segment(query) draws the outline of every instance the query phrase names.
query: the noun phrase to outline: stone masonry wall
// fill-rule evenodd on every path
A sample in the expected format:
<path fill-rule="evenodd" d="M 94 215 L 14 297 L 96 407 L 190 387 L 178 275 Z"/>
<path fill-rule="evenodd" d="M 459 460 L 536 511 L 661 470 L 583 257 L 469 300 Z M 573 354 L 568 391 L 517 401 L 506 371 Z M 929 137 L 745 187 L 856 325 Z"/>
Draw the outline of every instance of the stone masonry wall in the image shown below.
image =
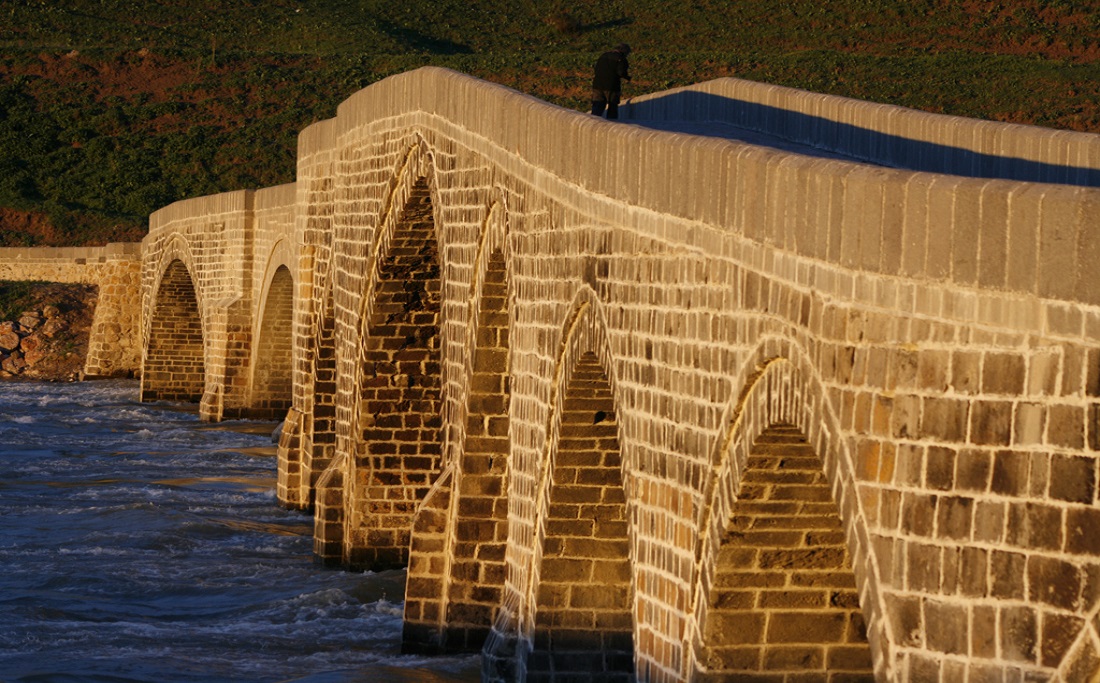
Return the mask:
<path fill-rule="evenodd" d="M 141 371 L 141 327 L 140 280 L 141 260 L 140 243 L 113 243 L 103 247 L 67 248 L 0 248 L 0 280 L 33 280 L 66 283 L 92 284 L 98 286 L 98 296 L 83 374 L 87 378 L 132 375 Z"/>
<path fill-rule="evenodd" d="M 204 363 L 199 413 L 206 419 L 274 414 L 272 405 L 289 405 L 289 386 L 284 389 L 286 396 L 274 399 L 266 392 L 253 392 L 255 347 L 260 341 L 265 311 L 258 308 L 278 300 L 284 309 L 294 303 L 276 296 L 269 301 L 268 292 L 277 272 L 283 267 L 293 280 L 298 269 L 297 247 L 291 245 L 294 233 L 296 185 L 286 185 L 257 191 L 240 191 L 181 201 L 155 212 L 150 219 L 150 233 L 142 243 L 142 306 L 146 313 L 143 332 L 144 347 L 148 351 L 154 334 L 165 335 L 170 345 L 174 326 L 159 324 L 157 303 L 163 276 L 178 262 L 191 282 L 196 306 L 201 319 L 195 330 L 201 333 Z M 273 312 L 274 318 L 284 320 L 280 334 L 290 335 L 290 311 Z M 142 395 L 154 395 L 161 392 L 154 379 L 143 380 Z M 195 332 L 179 330 L 185 337 Z"/>
<path fill-rule="evenodd" d="M 1100 275 L 1096 270 L 1097 189 L 1003 179 L 900 170 L 788 154 L 732 142 L 601 121 L 448 71 L 428 68 L 387 79 L 355 95 L 301 136 L 291 265 L 298 264 L 294 310 L 294 391 L 280 446 L 280 498 L 315 513 L 315 549 L 325 562 L 368 566 L 378 554 L 370 531 L 389 502 L 408 499 L 410 475 L 419 476 L 420 511 L 409 519 L 406 648 L 420 652 L 483 648 L 486 680 L 538 679 L 619 673 L 653 681 L 820 672 L 832 664 L 884 680 L 1082 680 L 1100 669 L 1100 527 L 1096 415 L 1100 387 Z M 409 226 L 409 198 L 426 189 L 431 208 L 430 248 L 439 260 L 438 340 L 394 388 L 438 381 L 439 399 L 408 407 L 408 419 L 439 422 L 438 467 L 379 478 L 386 451 L 364 433 L 374 415 L 364 354 L 391 333 L 376 315 L 387 301 L 383 263 Z M 255 250 L 247 226 L 246 193 L 179 204 L 157 220 L 146 246 L 146 293 L 176 259 L 188 265 L 205 324 L 205 414 L 237 397 L 229 369 L 250 353 L 255 320 L 229 316 L 262 292 L 240 272 L 272 256 Z M 882 107 L 846 101 L 842 106 L 861 127 L 873 129 Z M 594 443 L 615 457 L 578 467 L 577 443 Z M 759 449 L 782 434 L 789 469 Z M 491 322 L 496 294 L 489 282 L 506 282 L 505 309 Z M 590 570 L 611 549 L 627 569 Z M 805 492 L 813 508 L 766 507 Z M 588 675 L 560 668 L 572 656 L 592 661 Z M 928 140 L 898 134 L 891 144 L 921 148 Z M 507 319 L 507 350 L 496 347 L 499 320 Z M 580 614 L 586 595 L 607 603 Z M 494 486 L 506 493 L 506 515 L 498 508 Z M 617 654 L 597 661 L 594 643 Z"/>

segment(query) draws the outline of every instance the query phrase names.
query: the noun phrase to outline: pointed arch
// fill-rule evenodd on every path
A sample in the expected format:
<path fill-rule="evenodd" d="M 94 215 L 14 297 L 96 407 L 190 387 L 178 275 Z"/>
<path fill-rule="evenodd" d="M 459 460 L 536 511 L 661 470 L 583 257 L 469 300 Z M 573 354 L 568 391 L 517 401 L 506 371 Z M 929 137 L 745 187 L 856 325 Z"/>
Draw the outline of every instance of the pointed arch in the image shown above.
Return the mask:
<path fill-rule="evenodd" d="M 382 568 L 403 566 L 407 563 L 411 521 L 419 503 L 425 497 L 439 469 L 442 450 L 440 441 L 441 365 L 439 357 L 440 341 L 441 282 L 433 204 L 427 177 L 422 177 L 413 184 L 389 240 L 385 240 L 387 252 L 380 257 L 359 355 L 358 418 L 355 487 L 363 494 L 354 496 L 359 505 L 353 530 L 350 564 L 357 567 Z"/>
<path fill-rule="evenodd" d="M 308 487 L 307 496 L 312 506 L 318 479 L 335 457 L 337 436 L 336 383 L 337 379 L 334 300 L 332 285 L 330 281 L 324 289 L 317 315 L 315 337 L 313 341 L 314 351 L 312 358 L 311 388 L 313 394 L 308 462 L 304 463 L 307 480 L 302 483 Z"/>
<path fill-rule="evenodd" d="M 263 419 L 282 419 L 290 407 L 293 393 L 293 339 L 294 279 L 287 265 L 278 265 L 266 284 L 259 317 L 258 332 L 252 356 L 252 377 L 251 406 L 248 412 L 251 417 Z"/>
<path fill-rule="evenodd" d="M 738 495 L 720 543 L 704 620 L 702 665 L 712 674 L 733 675 L 740 674 L 797 675 L 813 673 L 872 679 L 873 665 L 840 518 L 819 458 L 797 427 L 775 422 L 763 430 L 750 447 Z"/>
<path fill-rule="evenodd" d="M 560 680 L 633 680 L 635 664 L 634 641 L 636 631 L 633 574 L 635 544 L 631 525 L 630 486 L 623 455 L 613 362 L 599 299 L 589 286 L 580 286 L 562 332 L 550 390 L 544 451 L 534 483 L 533 529 L 511 520 L 509 538 L 532 536 L 534 540 L 530 555 L 520 564 L 510 566 L 507 592 L 483 652 L 483 665 L 486 677 L 522 680 L 529 674 Z"/>
<path fill-rule="evenodd" d="M 794 343 L 778 338 L 765 338 L 742 376 L 742 393 L 730 404 L 727 433 L 716 451 L 697 551 L 686 676 L 760 675 L 771 665 L 809 673 L 833 666 L 866 667 L 858 633 L 865 627 L 875 674 L 882 680 L 893 676 L 889 628 L 879 587 L 880 581 L 856 485 L 852 461 L 839 437 L 839 428 L 806 356 Z M 770 581 L 788 587 L 793 598 L 814 602 L 820 610 L 779 605 L 784 599 L 762 589 L 742 591 L 737 588 L 743 577 L 758 571 L 757 578 L 776 569 Z M 768 536 L 765 529 L 755 526 L 762 510 L 770 508 L 773 519 L 760 524 L 788 524 L 790 533 Z M 817 589 L 799 595 L 797 582 L 811 581 L 816 571 L 828 575 Z M 812 497 L 806 506 L 784 507 L 783 497 L 797 495 Z M 784 478 L 808 488 L 778 490 Z M 803 642 L 815 623 L 821 627 L 812 643 Z M 852 604 L 847 575 L 858 599 L 858 612 Z M 838 531 L 844 539 L 843 545 L 836 544 Z M 739 607 L 752 601 L 751 610 Z"/>
<path fill-rule="evenodd" d="M 201 400 L 205 386 L 204 332 L 200 305 L 194 281 L 183 259 L 168 250 L 168 265 L 162 272 L 153 295 L 152 315 L 148 324 L 142 375 L 141 401 L 162 400 L 197 402 Z"/>
<path fill-rule="evenodd" d="M 348 363 L 350 383 L 346 435 L 337 434 L 334 458 L 315 481 L 315 550 L 321 563 L 355 568 L 403 567 L 407 561 L 411 521 L 420 500 L 425 496 L 437 474 L 439 459 L 439 299 L 441 290 L 435 226 L 433 154 L 423 137 L 416 133 L 396 165 L 373 230 L 354 336 L 360 343 L 356 357 L 334 359 L 334 368 Z M 404 318 L 398 326 L 388 319 L 390 314 Z M 407 278 L 411 291 L 400 291 Z M 394 441 L 400 431 L 402 441 Z"/>
<path fill-rule="evenodd" d="M 547 510 L 543 522 L 543 544 L 535 601 L 533 648 L 526 665 L 528 676 L 549 680 L 632 681 L 634 672 L 633 601 L 631 546 L 617 418 L 610 383 L 594 352 L 588 351 L 577 358 L 564 392 Z"/>

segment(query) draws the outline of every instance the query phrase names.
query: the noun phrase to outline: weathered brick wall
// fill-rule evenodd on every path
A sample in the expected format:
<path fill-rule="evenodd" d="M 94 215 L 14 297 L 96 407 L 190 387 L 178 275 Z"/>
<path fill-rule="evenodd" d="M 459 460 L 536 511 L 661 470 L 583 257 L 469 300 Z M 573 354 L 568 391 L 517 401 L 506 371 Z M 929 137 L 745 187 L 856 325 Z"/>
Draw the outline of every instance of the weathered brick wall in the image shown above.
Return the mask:
<path fill-rule="evenodd" d="M 871 667 L 879 680 L 1079 679 L 1099 668 L 1100 561 L 1095 409 L 1100 391 L 1100 278 L 1095 269 L 1096 189 L 886 169 L 599 121 L 446 70 L 424 69 L 378 83 L 341 104 L 336 118 L 307 129 L 300 139 L 293 257 L 298 266 L 294 312 L 294 394 L 280 445 L 280 497 L 294 507 L 315 507 L 315 550 L 325 562 L 374 567 L 409 558 L 405 647 L 421 651 L 476 649 L 483 640 L 486 678 L 566 676 L 562 663 L 584 658 L 597 676 L 630 669 L 647 680 Z M 150 282 L 176 257 L 191 269 L 204 321 L 236 299 L 209 293 L 234 281 L 254 318 L 257 305 L 232 259 L 202 259 L 162 246 Z M 433 304 L 427 310 L 392 289 L 394 260 L 430 254 L 439 270 L 422 269 Z M 206 199 L 159 223 L 165 245 L 219 216 Z M 230 359 L 207 340 L 206 394 L 231 399 Z M 404 334 L 410 367 L 370 356 Z M 793 450 L 778 464 L 766 452 L 779 429 Z M 881 106 L 843 104 L 870 128 Z M 399 416 L 385 437 L 373 432 L 378 416 Z M 771 505 L 786 497 L 810 498 L 797 510 Z M 243 260 L 248 273 L 267 255 L 255 250 Z M 191 252 L 208 248 L 203 228 L 196 229 Z"/>
<path fill-rule="evenodd" d="M 89 337 L 89 347 L 83 373 L 86 378 L 136 374 L 141 368 L 141 318 L 140 291 L 141 253 L 138 243 L 113 243 L 103 247 L 65 248 L 0 248 L 0 280 L 31 281 L 37 280 L 64 283 L 92 284 L 98 287 L 97 302 Z"/>

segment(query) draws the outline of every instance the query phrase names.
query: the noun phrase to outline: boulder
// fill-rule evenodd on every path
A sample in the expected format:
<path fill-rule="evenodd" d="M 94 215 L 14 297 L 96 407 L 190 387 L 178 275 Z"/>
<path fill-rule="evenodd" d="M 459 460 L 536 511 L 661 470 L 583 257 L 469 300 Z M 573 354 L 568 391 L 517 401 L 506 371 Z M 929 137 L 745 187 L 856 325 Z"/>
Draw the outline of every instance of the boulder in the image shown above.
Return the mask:
<path fill-rule="evenodd" d="M 41 334 L 50 339 L 60 332 L 65 330 L 68 326 L 64 319 L 59 317 L 52 318 L 48 318 L 46 321 L 38 331 Z"/>
<path fill-rule="evenodd" d="M 18 374 L 26 368 L 26 363 L 19 351 L 11 352 L 13 353 L 0 362 L 0 368 L 12 374 Z"/>
<path fill-rule="evenodd" d="M 9 330 L 8 332 L 0 331 L 0 351 L 9 352 L 19 348 L 21 339 L 18 334 L 14 331 Z"/>
<path fill-rule="evenodd" d="M 19 319 L 19 325 L 28 330 L 32 330 L 38 327 L 42 322 L 42 318 L 38 316 L 36 312 L 24 312 L 22 316 Z"/>
<path fill-rule="evenodd" d="M 29 366 L 34 365 L 47 355 L 48 347 L 43 338 L 36 333 L 22 339 L 19 347 L 22 352 L 25 363 Z"/>

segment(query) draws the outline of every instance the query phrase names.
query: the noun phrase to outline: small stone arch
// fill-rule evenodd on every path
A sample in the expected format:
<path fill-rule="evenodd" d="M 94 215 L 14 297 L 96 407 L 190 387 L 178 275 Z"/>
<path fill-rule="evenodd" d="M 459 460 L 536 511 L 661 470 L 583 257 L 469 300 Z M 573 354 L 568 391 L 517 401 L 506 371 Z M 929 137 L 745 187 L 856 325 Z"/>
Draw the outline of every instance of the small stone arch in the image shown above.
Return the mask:
<path fill-rule="evenodd" d="M 270 276 L 266 278 L 258 313 L 255 318 L 254 346 L 251 361 L 251 405 L 248 412 L 250 417 L 262 419 L 282 419 L 291 405 L 293 392 L 293 335 L 295 282 L 290 268 L 279 260 L 273 260 L 269 268 Z"/>
<path fill-rule="evenodd" d="M 813 674 L 835 671 L 863 680 L 892 678 L 889 626 L 879 591 L 880 581 L 856 487 L 853 464 L 839 437 L 838 424 L 805 355 L 787 339 L 764 339 L 741 381 L 742 391 L 729 409 L 728 429 L 714 457 L 714 472 L 706 494 L 707 506 L 697 550 L 689 654 L 684 675 L 694 680 Z"/>
<path fill-rule="evenodd" d="M 175 249 L 166 250 L 163 262 L 167 264 L 160 272 L 153 289 L 152 313 L 146 327 L 146 341 L 142 372 L 141 401 L 161 400 L 198 402 L 202 399 L 206 383 L 205 360 L 204 327 L 199 296 L 191 272 L 184 259 L 186 251 L 174 244 Z"/>
<path fill-rule="evenodd" d="M 528 677 L 551 680 L 630 681 L 634 679 L 634 606 L 631 544 L 617 416 L 610 381 L 594 352 L 586 351 L 576 359 L 563 396 L 547 510 L 542 520 L 542 551 L 535 597 L 534 636 L 526 667 Z"/>
<path fill-rule="evenodd" d="M 332 277 L 326 277 L 329 264 L 317 256 L 317 247 L 307 246 L 302 249 L 300 275 L 303 282 L 295 285 L 298 292 L 321 293 L 311 298 L 297 297 L 302 307 L 295 314 L 295 330 L 305 333 L 295 338 L 294 343 L 302 346 L 300 360 L 294 364 L 294 385 L 293 407 L 288 411 L 279 440 L 279 500 L 287 507 L 305 510 L 313 509 L 317 481 L 334 457 L 336 449 L 336 369 L 335 312 Z"/>
<path fill-rule="evenodd" d="M 331 282 L 325 287 L 317 314 L 312 371 L 310 376 L 313 393 L 309 452 L 304 475 L 308 480 L 304 483 L 308 488 L 307 495 L 311 503 L 318 478 L 335 457 L 337 436 L 336 382 L 337 378 L 335 327 L 335 307 Z"/>

